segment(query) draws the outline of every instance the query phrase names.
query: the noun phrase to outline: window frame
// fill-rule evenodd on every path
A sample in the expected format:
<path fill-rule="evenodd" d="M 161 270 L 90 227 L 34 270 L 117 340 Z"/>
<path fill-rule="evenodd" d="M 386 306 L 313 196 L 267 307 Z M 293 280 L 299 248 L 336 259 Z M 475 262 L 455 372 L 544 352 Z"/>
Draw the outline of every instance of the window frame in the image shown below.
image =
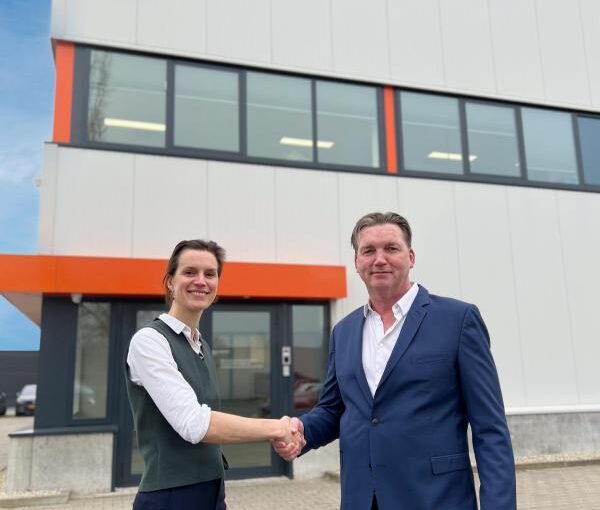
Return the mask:
<path fill-rule="evenodd" d="M 519 103 L 499 98 L 489 98 L 406 87 L 392 86 L 397 170 L 388 170 L 386 116 L 384 102 L 384 84 L 322 76 L 225 63 L 205 61 L 163 54 L 79 44 L 75 48 L 74 79 L 72 96 L 71 134 L 70 141 L 57 144 L 81 148 L 164 156 L 181 157 L 248 164 L 355 173 L 440 180 L 529 187 L 540 189 L 558 189 L 600 193 L 600 185 L 589 184 L 585 181 L 578 121 L 579 117 L 587 117 L 600 120 L 600 113 L 531 103 Z M 87 125 L 91 51 L 96 50 L 163 59 L 166 63 L 167 70 L 165 147 L 144 146 L 88 140 Z M 253 71 L 306 79 L 311 82 L 311 96 L 313 139 L 313 161 L 296 161 L 247 155 L 247 95 L 246 74 Z M 173 141 L 175 88 L 175 65 L 194 66 L 237 73 L 238 79 L 238 90 L 239 152 L 176 146 Z M 317 102 L 317 81 L 373 87 L 376 95 L 377 132 L 379 157 L 379 167 L 355 165 L 324 163 L 318 161 L 318 150 L 314 141 L 318 139 Z M 458 101 L 459 119 L 459 130 L 463 160 L 463 173 L 459 174 L 410 170 L 404 167 L 402 116 L 400 97 L 401 92 L 410 92 L 454 98 Z M 566 113 L 571 116 L 572 133 L 575 149 L 577 184 L 569 184 L 529 180 L 524 138 L 522 108 L 534 108 Z M 510 176 L 472 173 L 467 155 L 469 148 L 466 111 L 467 103 L 474 103 L 512 108 L 514 112 L 521 176 Z"/>

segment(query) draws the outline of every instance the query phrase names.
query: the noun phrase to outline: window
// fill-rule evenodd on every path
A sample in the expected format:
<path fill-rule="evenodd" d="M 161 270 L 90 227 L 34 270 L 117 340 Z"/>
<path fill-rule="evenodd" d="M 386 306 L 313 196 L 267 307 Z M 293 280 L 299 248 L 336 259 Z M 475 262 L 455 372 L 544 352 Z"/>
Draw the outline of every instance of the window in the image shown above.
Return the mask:
<path fill-rule="evenodd" d="M 110 327 L 110 303 L 84 302 L 78 306 L 78 317 L 73 394 L 73 404 L 72 415 L 74 419 L 90 419 L 106 417 L 108 362 Z"/>
<path fill-rule="evenodd" d="M 528 176 L 529 180 L 565 184 L 577 184 L 578 180 L 571 115 L 567 113 L 535 108 L 522 108 L 523 127 Z"/>
<path fill-rule="evenodd" d="M 174 125 L 174 144 L 177 146 L 235 152 L 239 151 L 239 107 L 238 76 L 237 72 L 225 71 L 186 65 L 175 65 L 175 102 Z"/>
<path fill-rule="evenodd" d="M 326 81 L 317 81 L 317 139 L 318 161 L 321 163 L 378 168 L 380 164 L 379 157 L 378 110 L 376 89 L 372 87 L 337 83 Z"/>
<path fill-rule="evenodd" d="M 325 375 L 328 351 L 327 347 L 328 341 L 325 328 L 325 307 L 321 305 L 292 305 L 292 332 L 294 371 L 293 390 L 294 408 L 296 412 L 300 414 L 313 407 L 317 402 L 320 395 Z"/>
<path fill-rule="evenodd" d="M 517 177 L 521 175 L 514 108 L 478 103 L 466 102 L 466 118 L 468 138 L 470 170 L 473 173 Z"/>
<path fill-rule="evenodd" d="M 247 72 L 247 124 L 248 156 L 298 161 L 313 161 L 313 143 L 311 101 L 311 80 L 264 73 Z"/>
<path fill-rule="evenodd" d="M 91 52 L 89 94 L 87 123 L 88 131 L 88 139 L 92 141 L 147 146 L 165 147 L 166 77 L 166 61 L 159 59 L 95 50 Z"/>
<path fill-rule="evenodd" d="M 463 174 L 461 137 L 458 100 L 454 98 L 409 92 L 402 92 L 400 96 L 402 121 L 402 141 L 404 164 L 405 170 L 418 171 L 424 171 L 449 174 Z"/>
<path fill-rule="evenodd" d="M 584 179 L 585 183 L 595 185 L 600 185 L 600 146 L 597 141 L 600 140 L 600 119 L 581 116 L 578 119 L 579 136 L 580 140 Z"/>

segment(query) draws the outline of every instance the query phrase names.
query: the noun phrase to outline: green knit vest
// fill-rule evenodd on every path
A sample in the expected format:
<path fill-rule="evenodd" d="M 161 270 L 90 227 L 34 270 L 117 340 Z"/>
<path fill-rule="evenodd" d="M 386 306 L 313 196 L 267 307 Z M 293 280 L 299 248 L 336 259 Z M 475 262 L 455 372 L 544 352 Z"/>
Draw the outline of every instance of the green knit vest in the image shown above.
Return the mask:
<path fill-rule="evenodd" d="M 139 449 L 143 457 L 145 466 L 139 488 L 143 492 L 193 484 L 225 477 L 221 449 L 220 445 L 203 443 L 192 444 L 183 439 L 170 425 L 158 409 L 144 388 L 131 382 L 127 364 L 125 362 L 127 390 L 132 411 Z M 180 372 L 193 389 L 200 403 L 205 403 L 215 410 L 219 408 L 219 399 L 216 370 L 210 347 L 203 342 L 203 359 L 194 353 L 183 333 L 178 335 L 167 325 L 157 318 L 149 326 L 163 335 L 168 341 L 174 359 Z"/>

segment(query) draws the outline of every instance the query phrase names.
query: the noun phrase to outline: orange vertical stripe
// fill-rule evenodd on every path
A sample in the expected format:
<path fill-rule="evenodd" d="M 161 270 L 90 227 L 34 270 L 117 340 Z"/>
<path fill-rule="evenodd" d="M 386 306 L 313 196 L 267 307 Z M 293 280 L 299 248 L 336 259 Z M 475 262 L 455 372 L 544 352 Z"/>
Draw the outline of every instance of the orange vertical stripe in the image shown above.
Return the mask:
<path fill-rule="evenodd" d="M 386 86 L 384 89 L 384 103 L 385 123 L 385 127 L 387 154 L 388 173 L 397 173 L 397 159 L 396 136 L 394 97 L 394 89 L 390 86 Z"/>
<path fill-rule="evenodd" d="M 73 83 L 75 48 L 73 43 L 61 41 L 57 41 L 55 45 L 55 63 L 56 77 L 55 100 L 54 118 L 53 141 L 57 143 L 69 143 L 71 138 L 72 91 L 73 87 Z"/>

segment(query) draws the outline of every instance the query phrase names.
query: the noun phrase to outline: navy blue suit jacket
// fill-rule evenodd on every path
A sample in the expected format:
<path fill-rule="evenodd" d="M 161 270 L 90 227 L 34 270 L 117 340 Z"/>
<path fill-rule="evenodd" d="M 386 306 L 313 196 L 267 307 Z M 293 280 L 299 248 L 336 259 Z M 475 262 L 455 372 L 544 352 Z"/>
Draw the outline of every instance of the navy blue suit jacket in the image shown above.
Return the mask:
<path fill-rule="evenodd" d="M 357 309 L 338 323 L 332 332 L 326 380 L 318 405 L 302 417 L 308 449 L 320 447 L 339 437 L 343 510 L 368 510 L 375 492 L 380 510 L 477 510 L 477 504 L 468 450 L 467 425 L 471 425 L 474 449 L 480 481 L 481 510 L 516 510 L 516 498 L 514 460 L 496 368 L 489 347 L 489 335 L 476 306 L 452 299 L 431 295 L 420 286 L 374 396 L 370 392 L 362 365 L 362 335 L 364 320 L 363 308 Z"/>

